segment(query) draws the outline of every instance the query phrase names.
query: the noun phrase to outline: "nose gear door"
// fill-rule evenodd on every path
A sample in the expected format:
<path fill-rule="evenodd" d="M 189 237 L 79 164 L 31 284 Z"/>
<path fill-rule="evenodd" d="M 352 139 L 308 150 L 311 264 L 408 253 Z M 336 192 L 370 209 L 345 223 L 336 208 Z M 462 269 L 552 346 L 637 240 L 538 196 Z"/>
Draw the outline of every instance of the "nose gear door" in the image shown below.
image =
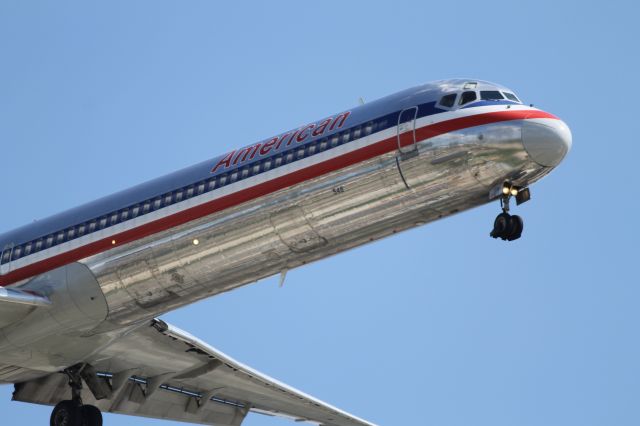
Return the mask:
<path fill-rule="evenodd" d="M 397 142 L 401 160 L 410 158 L 417 155 L 416 136 L 415 131 L 416 119 L 418 110 L 417 106 L 405 109 L 399 114 L 397 130 Z"/>

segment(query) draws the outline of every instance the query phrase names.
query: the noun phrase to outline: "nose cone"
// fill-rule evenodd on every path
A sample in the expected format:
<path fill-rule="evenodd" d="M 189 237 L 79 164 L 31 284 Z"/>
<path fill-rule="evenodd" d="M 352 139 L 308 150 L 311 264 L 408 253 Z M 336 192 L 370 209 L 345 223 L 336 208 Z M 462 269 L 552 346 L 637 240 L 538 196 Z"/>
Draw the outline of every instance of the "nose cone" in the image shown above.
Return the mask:
<path fill-rule="evenodd" d="M 531 158 L 537 163 L 546 167 L 554 167 L 559 164 L 571 148 L 572 142 L 572 136 L 569 127 L 562 121 L 558 119 L 534 119 L 524 121 L 522 129 L 522 141 L 525 148 Z"/>

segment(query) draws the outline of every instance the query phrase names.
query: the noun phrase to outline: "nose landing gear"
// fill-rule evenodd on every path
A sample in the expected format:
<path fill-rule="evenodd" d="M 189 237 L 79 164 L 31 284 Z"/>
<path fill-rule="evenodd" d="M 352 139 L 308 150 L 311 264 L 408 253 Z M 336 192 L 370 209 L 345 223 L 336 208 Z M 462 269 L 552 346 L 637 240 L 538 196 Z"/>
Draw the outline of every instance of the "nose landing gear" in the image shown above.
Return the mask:
<path fill-rule="evenodd" d="M 502 211 L 495 219 L 493 229 L 490 234 L 491 237 L 495 239 L 499 238 L 505 241 L 513 241 L 518 239 L 521 237 L 523 230 L 523 220 L 520 216 L 509 214 L 509 203 L 512 196 L 520 196 L 518 189 L 509 185 L 503 185 L 502 196 L 500 200 Z M 527 188 L 526 195 L 526 199 L 518 197 L 525 200 L 523 201 L 517 200 L 519 204 L 528 200 L 529 193 Z"/>
<path fill-rule="evenodd" d="M 505 212 L 503 212 L 497 216 L 494 222 L 494 227 L 490 234 L 491 237 L 496 238 L 500 238 L 506 241 L 512 241 L 520 238 L 523 230 L 523 221 L 521 217 L 517 215 L 511 215 Z"/>

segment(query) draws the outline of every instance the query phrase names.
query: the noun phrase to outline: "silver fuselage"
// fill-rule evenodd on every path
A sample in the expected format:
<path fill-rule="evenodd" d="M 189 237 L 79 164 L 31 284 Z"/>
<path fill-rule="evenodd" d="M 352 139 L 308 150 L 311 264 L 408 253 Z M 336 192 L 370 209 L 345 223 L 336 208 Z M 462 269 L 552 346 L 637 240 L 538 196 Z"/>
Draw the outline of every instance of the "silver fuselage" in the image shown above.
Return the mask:
<path fill-rule="evenodd" d="M 525 117 L 468 126 L 432 136 L 426 129 L 436 125 L 432 116 L 420 117 L 409 125 L 401 123 L 334 149 L 246 179 L 201 196 L 219 199 L 233 193 L 321 163 L 325 154 L 327 158 L 349 154 L 381 141 L 394 141 L 399 147 L 295 183 L 125 244 L 118 244 L 114 236 L 112 248 L 10 285 L 37 291 L 47 288 L 62 274 L 68 279 L 72 267 L 91 278 L 102 295 L 95 308 L 78 306 L 77 298 L 60 299 L 61 306 L 68 306 L 68 320 L 57 314 L 37 313 L 0 330 L 0 381 L 17 382 L 72 365 L 109 344 L 129 328 L 171 310 L 388 236 L 489 202 L 497 197 L 496 189 L 506 180 L 520 187 L 527 187 L 553 169 L 533 160 L 523 143 L 523 127 L 531 125 Z M 502 111 L 535 112 L 539 110 L 521 105 L 478 106 L 474 114 L 490 114 Z M 451 111 L 436 119 L 444 122 L 470 116 Z M 177 211 L 195 206 L 202 201 L 195 197 L 173 207 Z"/>
<path fill-rule="evenodd" d="M 124 325 L 145 319 L 209 296 L 218 294 L 434 220 L 487 203 L 491 187 L 509 176 L 523 175 L 517 184 L 525 184 L 539 177 L 546 170 L 529 160 L 521 142 L 521 123 L 516 121 L 488 125 L 446 134 L 418 144 L 417 154 L 405 160 L 393 152 L 299 184 L 272 194 L 83 261 L 95 275 L 105 295 L 109 308 L 108 322 Z"/>

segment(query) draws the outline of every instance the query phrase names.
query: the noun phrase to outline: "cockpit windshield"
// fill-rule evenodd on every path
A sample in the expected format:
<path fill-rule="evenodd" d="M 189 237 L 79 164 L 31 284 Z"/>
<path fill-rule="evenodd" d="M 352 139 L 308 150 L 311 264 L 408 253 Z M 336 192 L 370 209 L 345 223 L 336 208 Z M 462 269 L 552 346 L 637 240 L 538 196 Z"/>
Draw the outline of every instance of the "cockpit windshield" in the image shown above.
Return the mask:
<path fill-rule="evenodd" d="M 504 96 L 508 99 L 515 102 L 520 102 L 520 100 L 512 93 L 507 92 L 503 92 Z"/>
<path fill-rule="evenodd" d="M 452 94 L 446 95 L 442 97 L 440 101 L 440 105 L 449 108 L 454 106 L 457 95 L 458 94 L 454 93 Z"/>
<path fill-rule="evenodd" d="M 504 99 L 504 97 L 500 92 L 496 90 L 491 90 L 493 91 L 480 91 L 481 99 L 484 100 L 500 100 Z"/>
<path fill-rule="evenodd" d="M 477 96 L 475 91 L 464 91 L 462 95 L 459 104 L 463 105 L 476 100 Z"/>
<path fill-rule="evenodd" d="M 509 101 L 518 103 L 522 103 L 514 93 L 501 90 L 469 90 L 468 83 L 462 93 L 450 93 L 442 96 L 437 105 L 448 109 L 452 109 L 481 100 L 486 101 Z"/>

